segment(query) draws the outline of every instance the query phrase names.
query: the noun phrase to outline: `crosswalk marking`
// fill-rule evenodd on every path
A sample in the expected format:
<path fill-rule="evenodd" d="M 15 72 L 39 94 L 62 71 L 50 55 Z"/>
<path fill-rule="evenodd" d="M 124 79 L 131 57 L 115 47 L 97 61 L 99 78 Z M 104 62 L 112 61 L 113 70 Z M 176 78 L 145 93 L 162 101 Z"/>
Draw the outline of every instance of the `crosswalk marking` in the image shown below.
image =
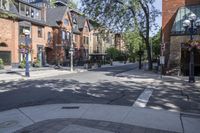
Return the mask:
<path fill-rule="evenodd" d="M 145 89 L 142 94 L 138 97 L 136 101 L 134 102 L 133 107 L 146 107 L 147 102 L 148 104 L 149 99 L 153 92 L 153 88 L 149 88 L 149 87 Z"/>

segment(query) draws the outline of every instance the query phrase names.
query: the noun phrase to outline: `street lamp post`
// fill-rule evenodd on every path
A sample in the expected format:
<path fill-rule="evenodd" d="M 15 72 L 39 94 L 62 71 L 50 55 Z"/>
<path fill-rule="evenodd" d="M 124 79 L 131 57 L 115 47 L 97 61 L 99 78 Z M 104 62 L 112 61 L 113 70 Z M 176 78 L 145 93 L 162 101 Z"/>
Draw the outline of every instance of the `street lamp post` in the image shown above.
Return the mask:
<path fill-rule="evenodd" d="M 73 55 L 74 51 L 73 44 L 73 32 L 71 32 L 70 43 L 71 44 L 70 51 L 71 62 L 70 63 L 70 71 L 73 72 Z"/>
<path fill-rule="evenodd" d="M 197 21 L 197 16 L 193 13 L 191 13 L 188 18 L 188 20 L 184 20 L 183 25 L 184 28 L 189 30 L 190 34 L 190 41 L 193 42 L 193 36 L 195 32 L 200 25 L 200 20 L 198 19 Z M 193 83 L 195 82 L 194 69 L 194 48 L 191 44 L 190 49 L 190 55 L 189 70 L 189 83 Z"/>
<path fill-rule="evenodd" d="M 25 42 L 26 48 L 25 46 L 26 60 L 25 73 L 25 75 L 26 77 L 30 77 L 29 66 L 29 56 L 28 58 L 29 53 L 29 49 L 30 39 L 29 34 L 30 36 L 30 31 L 28 30 L 23 30 L 23 32 L 25 35 Z"/>

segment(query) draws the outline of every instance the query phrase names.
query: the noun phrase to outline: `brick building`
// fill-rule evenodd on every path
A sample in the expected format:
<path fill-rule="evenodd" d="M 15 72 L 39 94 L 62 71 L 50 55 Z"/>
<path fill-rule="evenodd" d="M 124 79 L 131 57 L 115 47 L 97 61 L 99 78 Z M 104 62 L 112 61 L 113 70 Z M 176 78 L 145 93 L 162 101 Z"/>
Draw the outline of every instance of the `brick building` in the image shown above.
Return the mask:
<path fill-rule="evenodd" d="M 69 52 L 71 41 L 70 39 L 71 35 L 72 25 L 70 13 L 69 9 L 65 6 L 61 7 L 53 8 L 47 8 L 47 24 L 52 27 L 52 35 L 49 39 L 49 42 L 46 49 L 47 59 L 48 64 L 55 64 L 57 63 L 65 65 L 68 62 L 69 58 Z"/>
<path fill-rule="evenodd" d="M 162 0 L 163 9 L 162 10 L 162 39 L 165 44 L 166 48 L 165 53 L 166 61 L 165 66 L 166 70 L 171 70 L 169 71 L 175 70 L 181 68 L 181 70 L 184 75 L 188 75 L 189 65 L 189 52 L 180 45 L 183 43 L 187 43 L 190 39 L 189 35 L 185 30 L 183 26 L 183 21 L 188 17 L 190 13 L 192 13 L 196 14 L 199 19 L 200 15 L 200 1 L 198 0 Z M 200 51 L 196 49 L 195 54 L 195 74 L 199 75 L 200 73 L 200 60 L 199 62 L 200 55 Z M 194 40 L 200 40 L 199 31 L 197 31 L 194 36 Z"/>
<path fill-rule="evenodd" d="M 4 61 L 6 65 L 18 66 L 21 61 L 24 60 L 25 56 L 24 50 L 22 48 L 25 44 L 25 36 L 23 32 L 24 30 L 25 29 L 30 31 L 30 34 L 32 51 L 29 55 L 29 61 L 34 61 L 34 59 L 36 59 L 40 60 L 40 64 L 43 65 L 46 63 L 45 48 L 47 41 L 48 34 L 51 33 L 51 27 L 50 27 L 45 23 L 46 19 L 46 14 L 45 9 L 39 8 L 37 7 L 20 0 L 16 0 L 15 2 L 7 1 L 0 0 L 1 5 L 0 10 L 1 14 L 0 23 L 0 27 L 1 31 L 0 36 L 0 43 L 5 45 L 1 45 L 0 48 L 0 56 Z"/>
<path fill-rule="evenodd" d="M 57 1 L 55 8 L 51 6 L 48 0 L 15 0 L 15 2 L 4 0 L 0 0 L 0 30 L 1 28 L 0 37 L 0 59 L 1 57 L 6 65 L 11 65 L 15 67 L 18 67 L 20 63 L 24 60 L 26 55 L 24 51 L 25 43 L 25 39 L 24 30 L 30 30 L 30 46 L 32 50 L 29 54 L 29 60 L 32 64 L 35 60 L 39 60 L 41 66 L 48 64 L 58 64 L 65 65 L 69 64 L 70 60 L 70 56 L 69 51 L 71 47 L 71 44 L 73 44 L 74 50 L 74 55 L 75 63 L 82 62 L 82 64 L 89 59 L 89 55 L 94 53 L 98 53 L 98 55 L 106 55 L 105 52 L 107 48 L 115 46 L 114 42 L 115 36 L 112 32 L 106 32 L 109 31 L 105 28 L 93 28 L 95 27 L 87 17 L 75 10 L 72 10 L 67 7 L 65 3 Z M 100 31 L 106 31 L 105 37 L 102 37 Z"/>

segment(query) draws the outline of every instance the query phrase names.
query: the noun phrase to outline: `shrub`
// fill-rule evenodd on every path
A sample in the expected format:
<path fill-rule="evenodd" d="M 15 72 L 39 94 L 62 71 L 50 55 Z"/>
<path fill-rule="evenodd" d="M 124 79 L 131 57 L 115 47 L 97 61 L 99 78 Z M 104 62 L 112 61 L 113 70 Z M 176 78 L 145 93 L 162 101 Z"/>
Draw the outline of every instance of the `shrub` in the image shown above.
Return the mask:
<path fill-rule="evenodd" d="M 33 63 L 33 67 L 41 67 L 41 63 L 39 59 L 38 59 Z"/>
<path fill-rule="evenodd" d="M 3 69 L 4 67 L 4 63 L 2 59 L 0 57 L 0 69 Z"/>
<path fill-rule="evenodd" d="M 24 60 L 22 60 L 19 65 L 19 68 L 25 68 L 26 64 L 26 61 Z"/>

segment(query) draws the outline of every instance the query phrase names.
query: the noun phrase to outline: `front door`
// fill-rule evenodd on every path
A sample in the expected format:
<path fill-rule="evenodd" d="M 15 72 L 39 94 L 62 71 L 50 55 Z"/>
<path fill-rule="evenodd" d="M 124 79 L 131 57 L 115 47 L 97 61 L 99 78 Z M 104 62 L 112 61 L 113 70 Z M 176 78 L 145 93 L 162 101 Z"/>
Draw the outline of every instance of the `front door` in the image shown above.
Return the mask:
<path fill-rule="evenodd" d="M 182 73 L 184 76 L 188 76 L 189 74 L 189 69 L 190 55 L 190 51 L 189 53 L 188 49 L 182 49 L 181 56 L 181 69 Z M 200 59 L 199 61 L 200 57 L 200 51 L 199 49 L 195 49 L 194 56 L 194 65 L 195 69 L 194 67 L 195 76 L 200 76 Z"/>
<path fill-rule="evenodd" d="M 43 66 L 44 64 L 44 58 L 43 51 L 44 47 L 42 45 L 38 45 L 37 48 L 37 58 L 40 62 L 40 66 Z"/>

